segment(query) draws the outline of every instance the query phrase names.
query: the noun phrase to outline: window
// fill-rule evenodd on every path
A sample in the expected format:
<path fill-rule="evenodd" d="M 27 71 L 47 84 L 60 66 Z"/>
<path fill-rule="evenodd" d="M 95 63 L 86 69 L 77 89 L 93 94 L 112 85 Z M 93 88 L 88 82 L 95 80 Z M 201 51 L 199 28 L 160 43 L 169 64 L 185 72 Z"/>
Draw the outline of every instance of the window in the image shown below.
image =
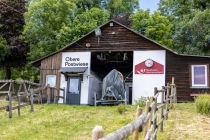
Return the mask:
<path fill-rule="evenodd" d="M 192 83 L 192 87 L 207 87 L 208 85 L 208 79 L 207 70 L 208 66 L 206 65 L 192 65 L 191 68 L 191 73 Z"/>
<path fill-rule="evenodd" d="M 46 85 L 48 85 L 49 83 L 50 87 L 55 87 L 56 85 L 56 75 L 46 75 Z"/>

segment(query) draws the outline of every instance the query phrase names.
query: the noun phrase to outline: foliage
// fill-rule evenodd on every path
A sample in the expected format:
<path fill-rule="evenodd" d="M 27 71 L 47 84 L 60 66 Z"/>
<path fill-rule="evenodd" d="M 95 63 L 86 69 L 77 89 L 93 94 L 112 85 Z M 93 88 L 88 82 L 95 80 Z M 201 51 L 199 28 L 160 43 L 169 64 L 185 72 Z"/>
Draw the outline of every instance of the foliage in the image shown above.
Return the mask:
<path fill-rule="evenodd" d="M 201 11 L 210 8 L 210 1 L 208 0 L 176 0 L 160 0 L 159 5 L 159 11 L 164 15 L 170 15 L 176 17 L 176 20 L 179 19 L 183 18 L 185 15 L 189 15 L 193 13 L 196 9 Z"/>
<path fill-rule="evenodd" d="M 203 11 L 197 11 L 194 16 L 193 18 L 187 18 L 181 22 L 180 22 L 178 27 L 176 29 L 174 37 L 174 47 L 177 48 L 183 52 L 194 54 L 209 54 L 210 48 L 210 10 L 205 10 Z M 190 48 L 190 52 L 189 50 Z"/>
<path fill-rule="evenodd" d="M 197 113 L 198 112 L 202 114 L 206 114 L 210 115 L 210 95 L 204 94 L 199 96 L 198 96 L 195 101 Z"/>
<path fill-rule="evenodd" d="M 86 11 L 81 14 L 78 14 L 70 24 L 66 25 L 64 25 L 56 36 L 57 40 L 60 40 L 62 44 L 59 45 L 64 46 L 73 41 L 78 39 L 92 30 L 98 26 L 102 24 L 109 19 L 109 13 L 106 11 L 102 10 L 98 8 L 91 8 L 91 9 Z"/>
<path fill-rule="evenodd" d="M 3 79 L 5 79 L 4 69 L 0 68 L 0 77 L 1 81 Z"/>
<path fill-rule="evenodd" d="M 86 11 L 87 10 L 89 10 L 94 7 L 96 8 L 100 8 L 101 6 L 101 0 L 76 0 L 75 3 L 76 1 L 77 13 L 80 14 Z"/>
<path fill-rule="evenodd" d="M 140 107 L 144 107 L 146 104 L 147 99 L 148 101 L 148 97 L 144 97 L 142 96 L 137 100 L 135 101 L 135 105 Z"/>
<path fill-rule="evenodd" d="M 137 9 L 139 5 L 138 0 L 103 0 L 102 2 L 102 6 L 105 7 L 103 8 L 109 11 L 111 15 L 111 17 L 121 16 L 125 16 L 124 15 L 133 13 L 135 9 L 136 10 Z"/>
<path fill-rule="evenodd" d="M 5 67 L 6 69 L 6 78 L 10 78 L 10 68 L 13 67 L 18 67 L 23 66 L 26 62 L 26 55 L 28 48 L 28 47 L 27 43 L 23 40 L 20 37 L 22 33 L 24 23 L 24 19 L 23 14 L 25 11 L 25 1 L 23 0 L 22 1 L 16 0 L 10 1 L 12 0 L 1 0 L 0 7 L 0 35 L 0 47 L 1 51 L 2 51 L 0 56 L 1 66 Z"/>
<path fill-rule="evenodd" d="M 126 112 L 127 110 L 125 105 L 123 104 L 119 104 L 117 107 L 117 112 L 120 114 L 122 114 Z"/>
<path fill-rule="evenodd" d="M 70 23 L 74 16 L 75 12 L 75 2 L 74 4 L 72 0 L 41 0 L 37 0 L 31 2 L 27 12 L 25 14 L 25 18 L 26 26 L 25 24 L 23 35 L 24 33 L 24 37 L 30 44 L 30 50 L 29 57 L 30 55 L 30 60 L 34 60 L 51 52 L 56 51 L 60 47 L 59 43 L 63 41 L 62 40 L 60 41 L 56 40 L 56 36 L 62 26 L 64 26 Z"/>
<path fill-rule="evenodd" d="M 169 46 L 172 44 L 172 39 L 170 35 L 170 31 L 173 25 L 170 22 L 165 16 L 161 16 L 160 13 L 156 12 L 154 14 L 150 14 L 150 12 L 149 10 L 143 11 L 145 10 L 139 10 L 138 12 L 131 15 L 131 27 L 135 30 L 149 38 L 150 38 L 164 45 Z"/>
<path fill-rule="evenodd" d="M 7 41 L 5 40 L 6 39 L 1 36 L 0 37 L 0 53 L 1 51 L 0 56 L 0 62 L 4 61 L 7 55 L 9 55 L 10 51 L 10 50 L 7 45 Z"/>
<path fill-rule="evenodd" d="M 39 69 L 36 67 L 32 66 L 29 64 L 28 63 L 25 67 L 17 68 L 13 68 L 12 71 L 12 75 L 11 77 L 12 79 L 16 79 L 20 78 L 25 80 L 29 80 L 37 82 L 40 78 L 39 75 Z"/>
<path fill-rule="evenodd" d="M 161 13 L 161 15 L 167 16 L 174 25 L 174 26 L 170 32 L 171 35 L 173 39 L 172 47 L 178 51 L 180 53 L 192 54 L 201 55 L 209 55 L 210 53 L 209 44 L 210 46 L 209 39 L 210 34 L 209 29 L 209 21 L 208 16 L 209 18 L 210 1 L 206 0 L 191 1 L 175 0 L 160 0 L 159 6 L 159 10 Z"/>

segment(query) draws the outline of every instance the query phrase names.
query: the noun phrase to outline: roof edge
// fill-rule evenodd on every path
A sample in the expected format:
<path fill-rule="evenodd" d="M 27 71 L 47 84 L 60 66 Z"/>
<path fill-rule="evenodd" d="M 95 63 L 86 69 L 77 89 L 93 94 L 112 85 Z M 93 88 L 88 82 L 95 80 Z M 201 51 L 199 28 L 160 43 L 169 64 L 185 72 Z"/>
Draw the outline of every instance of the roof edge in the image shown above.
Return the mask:
<path fill-rule="evenodd" d="M 89 35 L 94 32 L 96 28 L 100 28 L 111 22 L 113 22 L 123 27 L 139 36 L 140 36 L 159 46 L 168 51 L 176 55 L 181 56 L 197 57 L 204 58 L 210 58 L 210 56 L 206 56 L 192 55 L 183 54 L 179 54 L 175 51 L 157 42 L 152 39 L 149 38 L 126 26 L 113 19 L 110 20 L 99 26 L 98 26 L 86 34 L 84 35 L 80 38 L 74 41 L 73 42 L 66 45 L 62 48 L 56 51 L 49 54 L 48 55 L 36 60 L 31 62 L 32 65 L 38 66 L 40 65 L 39 62 L 44 59 L 49 57 L 62 51 L 74 44 L 81 40 L 85 37 Z"/>

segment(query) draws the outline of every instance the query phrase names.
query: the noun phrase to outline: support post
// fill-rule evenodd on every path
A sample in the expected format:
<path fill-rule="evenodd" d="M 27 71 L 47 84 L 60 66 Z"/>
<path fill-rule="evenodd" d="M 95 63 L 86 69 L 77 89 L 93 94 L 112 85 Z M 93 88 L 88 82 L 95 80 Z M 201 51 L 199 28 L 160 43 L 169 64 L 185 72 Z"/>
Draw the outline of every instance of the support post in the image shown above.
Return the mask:
<path fill-rule="evenodd" d="M 170 86 L 171 87 L 170 100 L 170 108 L 173 108 L 173 104 L 174 90 L 174 77 L 172 77 L 172 82 Z"/>
<path fill-rule="evenodd" d="M 50 87 L 51 86 L 47 85 L 47 104 L 50 104 Z"/>
<path fill-rule="evenodd" d="M 10 83 L 8 94 L 9 103 L 8 107 L 9 113 L 9 118 L 12 118 L 12 91 L 11 93 L 12 84 L 13 84 L 15 83 L 11 82 Z"/>
<path fill-rule="evenodd" d="M 138 133 L 139 129 L 140 128 L 138 128 L 134 130 L 133 135 L 133 140 L 138 140 L 139 136 L 139 131 Z M 142 114 L 142 110 L 138 105 L 136 113 L 136 118 L 137 118 Z"/>
<path fill-rule="evenodd" d="M 167 88 L 166 93 L 166 114 L 165 118 L 167 121 L 168 117 L 169 105 L 169 93 L 170 87 L 168 82 L 167 85 L 166 90 Z"/>
<path fill-rule="evenodd" d="M 92 140 L 97 140 L 103 137 L 103 130 L 102 126 L 95 126 L 95 127 L 92 131 Z"/>
<path fill-rule="evenodd" d="M 150 126 L 151 120 L 150 118 L 146 124 L 145 123 L 144 132 L 144 138 L 145 138 L 148 131 L 148 127 Z M 150 102 L 148 99 L 146 102 L 145 111 L 146 116 L 150 111 Z"/>
<path fill-rule="evenodd" d="M 154 118 L 153 119 L 153 133 L 154 133 L 157 127 L 157 116 L 155 115 L 157 111 L 157 98 L 155 98 L 154 101 L 155 105 L 154 103 L 153 117 L 156 117 Z M 156 91 L 158 91 L 156 86 L 154 89 L 154 97 L 158 92 Z M 157 136 L 155 134 L 154 139 L 155 140 L 156 140 Z"/>
<path fill-rule="evenodd" d="M 30 96 L 30 102 L 31 108 L 31 112 L 34 112 L 34 108 L 33 104 L 34 100 L 33 102 L 34 98 L 34 89 L 31 89 L 30 93 L 31 91 Z"/>
<path fill-rule="evenodd" d="M 162 87 L 162 91 L 163 89 L 161 96 L 161 105 L 165 104 L 164 103 L 164 93 L 165 95 L 164 87 Z M 164 106 L 162 106 L 161 109 L 161 115 L 160 113 L 161 117 L 161 120 L 165 119 L 164 118 Z M 163 132 L 163 120 L 160 125 L 160 131 Z"/>
<path fill-rule="evenodd" d="M 175 84 L 174 91 L 174 102 L 176 105 L 177 101 L 177 92 L 176 89 L 177 91 L 176 86 Z"/>
<path fill-rule="evenodd" d="M 21 102 L 21 98 L 19 94 L 18 97 L 18 116 L 20 116 L 20 110 L 21 106 L 20 108 Z"/>
<path fill-rule="evenodd" d="M 94 92 L 94 106 L 97 106 L 96 100 L 97 102 L 96 96 L 96 92 Z"/>
<path fill-rule="evenodd" d="M 64 86 L 63 91 L 63 103 L 66 104 L 66 96 L 65 92 L 66 90 Z"/>
<path fill-rule="evenodd" d="M 58 94 L 57 94 L 59 90 L 55 89 L 54 90 L 53 94 L 54 92 L 54 104 L 56 104 L 56 101 Z"/>

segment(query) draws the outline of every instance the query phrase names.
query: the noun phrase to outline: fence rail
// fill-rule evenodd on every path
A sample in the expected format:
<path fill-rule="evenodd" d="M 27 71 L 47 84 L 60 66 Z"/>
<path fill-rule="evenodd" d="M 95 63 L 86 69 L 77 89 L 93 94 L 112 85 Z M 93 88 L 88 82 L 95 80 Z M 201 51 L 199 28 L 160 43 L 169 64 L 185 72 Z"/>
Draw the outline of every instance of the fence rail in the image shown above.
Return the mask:
<path fill-rule="evenodd" d="M 174 77 L 172 77 L 172 81 L 170 85 L 168 82 L 166 86 L 164 86 L 160 89 L 154 88 L 154 96 L 149 99 L 151 100 L 146 101 L 146 105 L 144 111 L 144 113 L 142 113 L 142 108 L 141 110 L 138 106 L 137 110 L 136 115 L 137 118 L 133 121 L 125 126 L 105 136 L 103 136 L 103 130 L 102 126 L 97 126 L 93 129 L 92 134 L 92 140 L 122 140 L 133 134 L 133 138 L 134 140 L 138 140 L 139 137 L 139 130 L 143 130 L 140 133 L 144 132 L 144 140 L 155 140 L 157 139 L 158 127 L 162 133 L 164 126 L 163 127 L 164 121 L 168 119 L 168 114 L 170 109 L 172 109 L 177 101 L 176 94 L 176 86 L 174 82 Z M 161 98 L 159 103 L 158 104 L 158 100 L 159 96 Z"/>
<path fill-rule="evenodd" d="M 6 110 L 8 113 L 8 117 L 11 118 L 12 118 L 12 111 L 16 109 L 18 110 L 18 114 L 20 117 L 20 109 L 23 107 L 30 105 L 30 111 L 33 112 L 34 110 L 34 105 L 35 98 L 37 99 L 39 103 L 42 103 L 42 96 L 46 96 L 47 98 L 47 104 L 52 103 L 51 101 L 51 97 L 53 97 L 53 104 L 54 103 L 58 103 L 58 101 L 60 98 L 64 100 L 64 101 L 65 104 L 65 99 L 64 99 L 65 95 L 65 89 L 52 87 L 48 86 L 41 86 L 40 84 L 25 80 L 17 80 L 19 81 L 11 80 L 0 80 L 0 96 L 7 96 L 6 97 L 6 103 L 8 105 L 2 106 L 0 107 L 0 111 L 2 110 Z M 18 103 L 14 107 L 14 101 Z M 63 92 L 63 96 L 60 95 L 60 92 Z M 26 101 L 21 100 L 24 98 Z M 15 90 L 15 87 L 17 87 L 17 90 Z M 52 95 L 53 92 L 53 96 Z M 1 98 L 2 101 L 2 97 Z"/>

